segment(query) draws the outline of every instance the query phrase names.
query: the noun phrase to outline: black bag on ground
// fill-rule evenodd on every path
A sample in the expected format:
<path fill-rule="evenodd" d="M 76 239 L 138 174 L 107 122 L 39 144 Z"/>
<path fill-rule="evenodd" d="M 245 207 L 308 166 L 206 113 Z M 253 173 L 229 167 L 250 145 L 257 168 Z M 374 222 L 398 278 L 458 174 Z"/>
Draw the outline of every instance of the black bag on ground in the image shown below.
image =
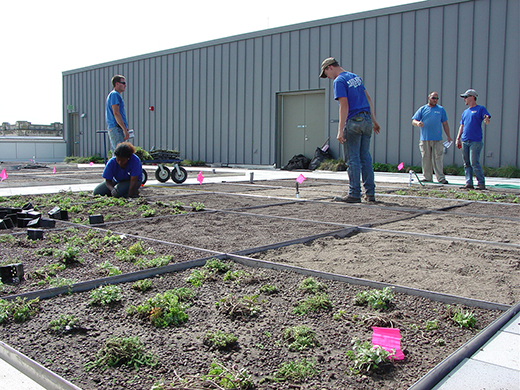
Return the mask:
<path fill-rule="evenodd" d="M 317 146 L 314 157 L 310 163 L 308 169 L 313 170 L 317 169 L 322 162 L 329 159 L 333 159 L 333 158 L 330 152 L 330 148 L 325 151 L 321 150 L 323 149 Z"/>
<path fill-rule="evenodd" d="M 311 160 L 305 156 L 301 154 L 297 155 L 296 155 L 289 160 L 288 164 L 282 167 L 281 169 L 284 170 L 308 169 Z"/>

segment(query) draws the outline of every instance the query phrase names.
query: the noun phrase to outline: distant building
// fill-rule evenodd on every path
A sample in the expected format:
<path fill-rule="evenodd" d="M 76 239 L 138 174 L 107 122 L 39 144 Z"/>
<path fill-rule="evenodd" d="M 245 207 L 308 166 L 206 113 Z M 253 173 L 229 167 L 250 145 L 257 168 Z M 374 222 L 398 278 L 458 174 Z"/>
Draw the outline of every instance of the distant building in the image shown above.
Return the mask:
<path fill-rule="evenodd" d="M 465 106 L 459 95 L 471 87 L 479 91 L 478 104 L 485 105 L 492 116 L 491 124 L 484 127 L 483 163 L 488 166 L 520 165 L 520 111 L 519 0 L 428 0 L 409 4 L 264 30 L 157 52 L 63 72 L 63 109 L 64 131 L 70 154 L 79 156 L 104 155 L 104 133 L 97 132 L 106 128 L 104 113 L 106 96 L 111 89 L 110 78 L 116 74 L 124 74 L 129 85 L 123 96 L 130 127 L 136 131 L 133 143 L 146 149 L 178 149 L 184 159 L 236 165 L 284 166 L 296 153 L 312 158 L 317 147 L 331 137 L 330 151 L 336 159 L 343 156 L 336 138 L 339 116 L 330 81 L 319 77 L 320 64 L 325 57 L 334 56 L 346 70 L 350 70 L 362 77 L 373 101 L 382 133 L 372 138 L 371 151 L 374 161 L 379 163 L 420 165 L 419 132 L 411 125 L 411 118 L 418 107 L 427 103 L 428 92 L 436 91 L 440 94 L 440 103 L 446 110 L 453 139 Z M 444 156 L 444 164 L 462 165 L 461 152 L 452 146 Z"/>
<path fill-rule="evenodd" d="M 63 134 L 63 124 L 58 122 L 52 123 L 49 125 L 43 125 L 33 124 L 27 121 L 18 121 L 13 125 L 6 122 L 2 123 L 0 127 L 0 160 L 5 162 L 10 161 L 29 161 L 33 159 L 42 162 L 54 161 L 53 162 L 63 161 L 67 154 L 67 144 L 64 139 Z"/>

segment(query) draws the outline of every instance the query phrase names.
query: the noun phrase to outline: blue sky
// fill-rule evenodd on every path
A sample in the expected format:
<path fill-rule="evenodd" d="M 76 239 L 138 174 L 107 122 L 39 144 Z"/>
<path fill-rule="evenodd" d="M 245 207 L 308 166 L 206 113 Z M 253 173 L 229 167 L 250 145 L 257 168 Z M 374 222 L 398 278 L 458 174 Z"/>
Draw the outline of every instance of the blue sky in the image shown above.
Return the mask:
<path fill-rule="evenodd" d="M 331 17 L 415 2 L 414 0 L 374 0 L 326 2 L 304 2 L 300 0 L 266 0 L 251 2 L 234 0 L 185 2 L 161 0 L 135 1 L 91 0 L 87 2 L 58 0 L 1 1 L 2 28 L 0 72 L 0 122 L 14 123 L 23 120 L 38 124 L 49 124 L 53 122 L 62 122 L 62 72 L 114 60 L 245 33 Z M 336 7 L 324 7 L 334 3 Z"/>

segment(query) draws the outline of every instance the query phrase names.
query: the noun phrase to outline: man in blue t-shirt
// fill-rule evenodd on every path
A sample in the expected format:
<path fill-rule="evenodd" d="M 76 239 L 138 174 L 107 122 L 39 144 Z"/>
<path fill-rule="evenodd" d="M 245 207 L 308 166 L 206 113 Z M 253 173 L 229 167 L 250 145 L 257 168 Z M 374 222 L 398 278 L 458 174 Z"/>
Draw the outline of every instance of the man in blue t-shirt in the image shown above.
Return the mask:
<path fill-rule="evenodd" d="M 469 107 L 462 113 L 458 135 L 456 141 L 457 147 L 462 149 L 462 153 L 464 165 L 466 185 L 461 188 L 473 189 L 473 172 L 477 179 L 477 189 L 485 190 L 485 179 L 483 171 L 479 161 L 481 151 L 483 147 L 483 141 L 482 122 L 489 125 L 491 116 L 485 107 L 476 104 L 478 93 L 473 89 L 468 89 L 466 92 L 460 95 Z"/>
<path fill-rule="evenodd" d="M 115 150 L 118 144 L 129 139 L 128 124 L 125 110 L 124 101 L 121 95 L 126 89 L 126 80 L 124 76 L 120 75 L 113 76 L 111 81 L 114 89 L 108 94 L 106 101 L 106 107 L 105 114 L 109 137 L 111 142 L 112 150 Z"/>
<path fill-rule="evenodd" d="M 379 133 L 380 127 L 375 117 L 371 99 L 364 86 L 360 77 L 343 69 L 332 56 L 322 61 L 320 77 L 333 80 L 334 96 L 339 104 L 339 122 L 337 139 L 343 146 L 348 164 L 349 186 L 348 196 L 334 198 L 335 201 L 341 201 L 349 203 L 361 203 L 361 188 L 360 177 L 363 181 L 366 200 L 370 202 L 375 202 L 375 186 L 372 160 L 369 149 L 372 132 Z"/>
<path fill-rule="evenodd" d="M 449 125 L 447 121 L 447 115 L 443 107 L 437 104 L 440 97 L 437 92 L 431 92 L 428 96 L 428 103 L 418 109 L 412 118 L 412 124 L 420 129 L 420 147 L 422 158 L 422 169 L 425 182 L 433 182 L 433 173 L 434 171 L 438 182 L 444 184 L 448 184 L 443 171 L 443 161 L 444 147 L 442 141 L 442 130 L 444 130 L 448 141 L 452 141 L 450 134 Z"/>

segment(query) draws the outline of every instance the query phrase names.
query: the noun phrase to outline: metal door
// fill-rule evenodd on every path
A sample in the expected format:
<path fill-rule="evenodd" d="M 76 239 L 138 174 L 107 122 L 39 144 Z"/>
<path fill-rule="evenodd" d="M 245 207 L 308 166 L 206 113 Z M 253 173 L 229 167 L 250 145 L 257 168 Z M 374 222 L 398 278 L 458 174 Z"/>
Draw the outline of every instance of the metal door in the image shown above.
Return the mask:
<path fill-rule="evenodd" d="M 80 136 L 79 129 L 79 117 L 78 113 L 69 113 L 68 116 L 67 141 L 67 145 L 68 149 L 66 154 L 71 157 L 75 157 L 79 156 L 79 140 Z"/>

